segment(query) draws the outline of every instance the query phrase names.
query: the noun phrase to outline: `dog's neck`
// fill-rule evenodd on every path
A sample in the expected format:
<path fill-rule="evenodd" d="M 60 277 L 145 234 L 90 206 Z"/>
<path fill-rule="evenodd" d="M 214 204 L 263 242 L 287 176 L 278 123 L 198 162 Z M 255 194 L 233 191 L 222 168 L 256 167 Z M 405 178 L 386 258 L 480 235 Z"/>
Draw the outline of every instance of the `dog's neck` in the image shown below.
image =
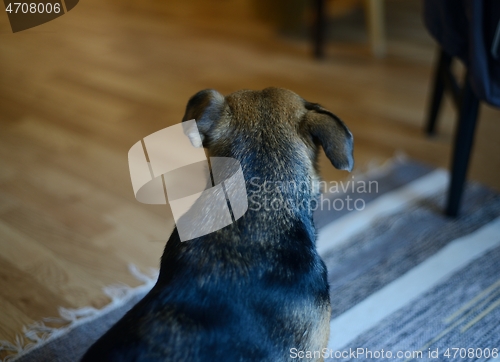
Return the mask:
<path fill-rule="evenodd" d="M 248 200 L 248 208 L 245 214 L 237 223 L 246 238 L 277 240 L 297 229 L 304 233 L 314 242 L 315 238 L 315 230 L 313 220 L 313 208 L 311 204 L 318 196 L 313 187 L 316 173 L 310 156 L 305 149 L 289 144 L 278 150 L 274 147 L 264 147 L 265 141 L 258 145 L 254 143 L 248 144 L 248 139 L 241 139 L 233 149 L 229 150 L 221 147 L 215 152 L 209 151 L 209 156 L 222 157 L 231 157 L 239 160 L 245 181 Z"/>
<path fill-rule="evenodd" d="M 314 201 L 316 197 L 310 177 L 308 172 L 299 172 L 295 169 L 293 174 L 300 176 L 293 178 L 289 177 L 290 172 L 281 173 L 278 168 L 269 173 L 269 170 L 250 172 L 247 167 L 244 171 L 248 198 L 248 209 L 242 221 L 252 231 L 251 235 L 263 235 L 276 237 L 292 232 L 297 228 L 306 232 L 311 240 L 315 240 L 315 230 L 313 220 Z"/>

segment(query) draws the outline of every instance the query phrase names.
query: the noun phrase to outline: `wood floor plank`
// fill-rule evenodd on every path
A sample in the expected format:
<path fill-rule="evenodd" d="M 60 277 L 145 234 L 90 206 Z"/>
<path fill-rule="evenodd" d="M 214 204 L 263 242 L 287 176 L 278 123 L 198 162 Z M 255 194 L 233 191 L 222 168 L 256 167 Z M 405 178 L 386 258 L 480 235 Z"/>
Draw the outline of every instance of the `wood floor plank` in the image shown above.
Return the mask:
<path fill-rule="evenodd" d="M 8 340 L 9 342 L 14 343 L 17 335 L 22 335 L 23 327 L 28 325 L 36 321 L 30 318 L 21 310 L 16 307 L 17 301 L 13 305 L 10 300 L 9 300 L 2 295 L 0 297 L 0 304 L 2 307 L 2 313 L 0 313 L 0 334 L 3 338 L 10 337 Z M 2 358 L 7 354 L 0 353 L 0 358 Z"/>
<path fill-rule="evenodd" d="M 112 226 L 104 220 L 102 216 L 97 214 L 77 201 L 74 201 L 62 198 L 58 195 L 48 193 L 34 185 L 29 178 L 25 178 L 2 183 L 2 192 L 16 199 L 19 205 L 37 212 L 42 213 L 72 230 L 77 233 L 90 238 L 109 230 Z"/>
<path fill-rule="evenodd" d="M 69 303 L 61 296 L 52 292 L 47 288 L 33 279 L 30 274 L 24 272 L 18 269 L 15 264 L 3 257 L 0 257 L 0 288 L 2 291 L 2 297 L 28 317 L 34 320 L 40 320 L 44 317 L 58 315 L 58 306 L 65 307 L 70 307 Z"/>
<path fill-rule="evenodd" d="M 86 269 L 79 267 L 73 263 L 69 263 L 60 257 L 45 246 L 43 240 L 37 239 L 32 239 L 18 232 L 4 222 L 0 222 L 0 235 L 2 235 L 2 241 L 0 244 L 0 255 L 11 262 L 19 270 L 29 275 L 36 281 L 47 288 L 52 292 L 65 299 L 67 304 L 75 308 L 79 308 L 88 305 L 92 305 L 95 301 L 96 306 L 101 306 L 109 300 L 108 298 L 100 298 L 100 288 L 102 284 L 87 273 Z"/>
<path fill-rule="evenodd" d="M 32 239 L 39 240 L 56 255 L 71 264 L 77 265 L 86 270 L 90 276 L 97 279 L 104 285 L 114 283 L 127 271 L 126 266 L 119 262 L 112 253 L 108 253 L 105 249 L 92 248 L 90 239 L 83 236 L 55 221 L 25 208 L 14 208 L 0 213 L 0 220 L 6 223 L 20 233 L 24 234 Z M 131 277 L 126 279 L 130 281 L 134 279 Z"/>

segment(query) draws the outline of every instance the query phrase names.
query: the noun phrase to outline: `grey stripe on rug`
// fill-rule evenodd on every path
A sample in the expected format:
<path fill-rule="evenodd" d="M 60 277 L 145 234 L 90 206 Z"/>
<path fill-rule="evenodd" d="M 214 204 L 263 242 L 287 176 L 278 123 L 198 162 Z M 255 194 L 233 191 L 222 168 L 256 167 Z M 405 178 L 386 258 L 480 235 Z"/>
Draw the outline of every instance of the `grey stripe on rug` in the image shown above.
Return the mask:
<path fill-rule="evenodd" d="M 373 352 L 381 350 L 395 352 L 423 352 L 423 360 L 438 348 L 439 356 L 433 360 L 464 360 L 453 356 L 456 351 L 452 349 L 450 358 L 444 355 L 446 348 L 480 348 L 482 354 L 466 360 L 487 360 L 493 358 L 492 349 L 500 347 L 500 280 L 500 220 L 500 196 L 479 184 L 469 184 L 465 192 L 462 216 L 456 219 L 447 219 L 441 212 L 448 179 L 446 173 L 414 162 L 397 162 L 383 172 L 369 175 L 363 179 L 377 182 L 377 189 L 366 193 L 349 187 L 346 192 L 327 195 L 328 200 L 351 198 L 363 200 L 366 207 L 361 211 L 343 209 L 339 211 L 318 210 L 315 215 L 315 221 L 319 228 L 319 248 L 328 267 L 331 286 L 332 309 L 331 334 L 328 350 L 309 353 L 326 353 L 331 359 L 358 360 L 384 359 L 381 355 L 373 356 Z M 64 362 L 77 360 L 92 343 L 144 295 L 143 290 L 122 301 L 120 306 L 101 316 L 80 324 L 19 357 L 17 361 L 47 361 Z M 364 355 L 335 355 L 335 353 L 351 352 L 358 348 L 364 349 Z M 413 360 L 407 356 L 390 356 L 392 360 Z M 484 352 L 490 348 L 488 357 Z"/>
<path fill-rule="evenodd" d="M 481 361 L 493 359 L 500 347 L 500 245 L 466 265 L 450 277 L 382 321 L 344 346 L 340 350 L 355 350 L 360 347 L 364 350 L 358 359 L 363 360 L 393 360 L 400 351 L 407 355 L 399 360 L 414 361 L 444 360 L 449 361 Z M 369 355 L 368 351 L 372 352 L 386 350 L 385 357 Z M 496 227 L 497 245 L 500 244 L 500 235 Z M 344 357 L 344 362 L 351 359 Z M 389 350 L 392 355 L 386 355 Z"/>
<path fill-rule="evenodd" d="M 328 267 L 332 302 L 332 318 L 336 317 L 423 261 L 454 239 L 470 233 L 500 216 L 500 197 L 479 185 L 469 185 L 464 197 L 463 216 L 455 220 L 449 219 L 441 213 L 444 203 L 443 194 L 420 200 L 409 206 L 406 212 L 393 215 L 377 220 L 366 230 L 351 238 L 350 242 L 323 254 L 323 258 Z"/>

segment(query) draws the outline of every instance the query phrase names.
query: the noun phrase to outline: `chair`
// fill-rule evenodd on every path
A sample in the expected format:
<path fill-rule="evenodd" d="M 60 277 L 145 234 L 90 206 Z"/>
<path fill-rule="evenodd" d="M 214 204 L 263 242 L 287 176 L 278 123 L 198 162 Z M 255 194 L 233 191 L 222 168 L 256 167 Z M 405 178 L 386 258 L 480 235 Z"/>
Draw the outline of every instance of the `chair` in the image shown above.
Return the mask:
<path fill-rule="evenodd" d="M 372 52 L 373 55 L 379 58 L 385 56 L 386 50 L 385 25 L 384 17 L 383 2 L 385 0 L 365 0 L 365 7 L 367 10 L 367 24 L 370 40 Z M 315 18 L 313 29 L 313 45 L 315 58 L 324 58 L 324 49 L 326 25 L 326 0 L 314 0 Z"/>
<path fill-rule="evenodd" d="M 445 211 L 446 215 L 453 217 L 458 215 L 471 152 L 473 144 L 480 103 L 482 100 L 500 108 L 500 0 L 478 0 L 424 0 L 424 18 L 426 27 L 439 44 L 439 53 L 434 72 L 433 88 L 427 116 L 426 132 L 429 136 L 434 134 L 441 103 L 445 92 L 449 92 L 458 111 L 457 129 L 455 135 L 451 168 L 451 178 Z M 461 86 L 452 72 L 452 64 L 457 59 L 462 61 L 467 70 Z"/>

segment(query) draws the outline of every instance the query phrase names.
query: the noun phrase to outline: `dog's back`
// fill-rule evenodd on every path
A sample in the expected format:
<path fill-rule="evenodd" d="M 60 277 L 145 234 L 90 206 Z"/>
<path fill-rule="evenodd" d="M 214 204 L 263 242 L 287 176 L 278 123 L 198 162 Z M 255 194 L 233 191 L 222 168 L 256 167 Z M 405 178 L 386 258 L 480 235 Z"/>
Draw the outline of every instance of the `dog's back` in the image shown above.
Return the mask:
<path fill-rule="evenodd" d="M 326 269 L 315 249 L 315 231 L 309 204 L 316 196 L 313 183 L 317 177 L 315 164 L 320 143 L 336 168 L 352 168 L 352 136 L 340 120 L 317 105 L 306 102 L 290 91 L 270 87 L 262 92 L 241 91 L 224 98 L 215 91 L 203 91 L 194 96 L 188 104 L 184 121 L 195 118 L 209 156 L 232 157 L 240 162 L 246 182 L 249 199 L 249 210 L 232 224 L 213 233 L 182 243 L 176 228 L 167 243 L 162 259 L 159 279 L 152 291 L 90 348 L 82 361 L 268 361 L 273 362 L 293 360 L 290 354 L 291 349 L 306 351 L 322 351 L 328 339 L 330 308 Z"/>

